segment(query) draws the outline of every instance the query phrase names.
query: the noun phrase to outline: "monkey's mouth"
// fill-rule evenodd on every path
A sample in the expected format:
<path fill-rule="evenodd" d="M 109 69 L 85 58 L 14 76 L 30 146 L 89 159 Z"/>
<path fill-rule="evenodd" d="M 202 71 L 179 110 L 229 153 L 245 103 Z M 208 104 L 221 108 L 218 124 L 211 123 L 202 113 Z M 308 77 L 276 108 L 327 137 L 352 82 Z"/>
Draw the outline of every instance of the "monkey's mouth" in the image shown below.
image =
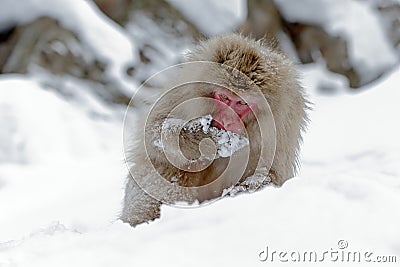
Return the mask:
<path fill-rule="evenodd" d="M 213 119 L 211 123 L 211 126 L 215 127 L 221 130 L 225 130 L 226 132 L 226 129 L 222 124 L 217 121 Z"/>
<path fill-rule="evenodd" d="M 210 126 L 217 128 L 217 129 L 222 131 L 231 132 L 240 135 L 245 136 L 246 129 L 245 131 L 245 129 L 242 125 L 232 124 L 225 125 L 213 119 Z"/>

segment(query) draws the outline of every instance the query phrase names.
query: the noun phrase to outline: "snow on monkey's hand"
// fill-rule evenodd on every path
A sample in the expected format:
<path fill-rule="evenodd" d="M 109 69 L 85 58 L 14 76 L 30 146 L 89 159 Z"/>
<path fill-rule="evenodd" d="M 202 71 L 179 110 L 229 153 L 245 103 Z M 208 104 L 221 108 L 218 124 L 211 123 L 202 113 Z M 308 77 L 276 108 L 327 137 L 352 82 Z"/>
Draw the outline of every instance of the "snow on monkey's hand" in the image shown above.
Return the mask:
<path fill-rule="evenodd" d="M 233 154 L 249 144 L 248 138 L 233 132 L 220 129 L 211 125 L 213 119 L 211 115 L 208 115 L 186 122 L 184 120 L 172 118 L 168 118 L 162 123 L 161 130 L 161 135 L 168 136 L 171 134 L 180 134 L 188 146 L 187 142 L 192 142 L 195 149 L 199 149 L 198 147 L 201 141 L 205 138 L 210 138 L 213 142 L 216 148 L 214 159 L 223 158 L 232 156 Z M 161 137 L 153 143 L 158 147 L 166 149 Z"/>

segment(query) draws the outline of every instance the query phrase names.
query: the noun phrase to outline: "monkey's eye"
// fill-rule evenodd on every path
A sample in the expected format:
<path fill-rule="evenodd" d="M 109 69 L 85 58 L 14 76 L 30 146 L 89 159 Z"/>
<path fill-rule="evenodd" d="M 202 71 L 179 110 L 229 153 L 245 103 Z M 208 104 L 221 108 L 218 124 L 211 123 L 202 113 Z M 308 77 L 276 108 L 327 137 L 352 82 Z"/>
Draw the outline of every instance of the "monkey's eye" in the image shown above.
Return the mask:
<path fill-rule="evenodd" d="M 238 103 L 241 105 L 246 105 L 248 104 L 244 101 L 239 101 Z"/>
<path fill-rule="evenodd" d="M 226 95 L 222 94 L 219 95 L 221 99 L 225 100 L 229 100 L 229 99 Z"/>

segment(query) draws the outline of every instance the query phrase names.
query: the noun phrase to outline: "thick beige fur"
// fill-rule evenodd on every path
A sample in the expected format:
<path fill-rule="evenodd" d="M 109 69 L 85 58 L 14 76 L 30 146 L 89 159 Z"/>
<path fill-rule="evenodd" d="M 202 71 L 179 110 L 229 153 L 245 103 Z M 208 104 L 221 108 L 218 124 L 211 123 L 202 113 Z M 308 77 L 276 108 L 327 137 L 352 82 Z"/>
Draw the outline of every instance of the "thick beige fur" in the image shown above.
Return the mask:
<path fill-rule="evenodd" d="M 308 103 L 304 95 L 303 89 L 299 84 L 296 71 L 291 61 L 278 51 L 261 42 L 250 39 L 237 34 L 231 34 L 216 37 L 200 43 L 188 56 L 188 61 L 208 61 L 218 63 L 236 70 L 245 75 L 249 81 L 245 81 L 233 72 L 226 72 L 216 69 L 199 70 L 194 73 L 184 75 L 202 76 L 206 75 L 210 80 L 231 88 L 239 94 L 251 94 L 254 89 L 260 90 L 268 102 L 273 118 L 268 118 L 267 112 L 261 113 L 258 119 L 273 119 L 275 128 L 272 136 L 250 136 L 250 161 L 244 174 L 237 185 L 246 189 L 246 177 L 258 173 L 269 176 L 271 183 L 280 186 L 287 180 L 295 175 L 298 167 L 299 148 L 301 141 L 301 135 L 306 126 L 307 118 L 306 112 Z M 226 167 L 226 159 L 218 159 L 206 170 L 196 173 L 188 173 L 171 166 L 163 154 L 154 147 L 147 147 L 147 154 L 143 140 L 152 143 L 154 136 L 144 136 L 142 130 L 135 135 L 137 139 L 132 144 L 128 158 L 131 168 L 131 175 L 128 176 L 123 209 L 121 219 L 133 226 L 156 219 L 160 216 L 160 201 L 153 198 L 143 191 L 137 184 L 139 178 L 141 185 L 145 184 L 147 190 L 160 192 L 164 201 L 172 201 L 182 191 L 163 188 L 160 184 L 152 182 L 147 185 L 146 181 L 153 175 L 147 172 L 152 164 L 162 176 L 171 181 L 177 178 L 177 183 L 182 186 L 199 186 L 207 184 Z M 188 85 L 181 90 L 177 89 L 168 96 L 171 100 L 166 103 L 159 104 L 157 110 L 148 119 L 146 115 L 142 115 L 138 125 L 140 130 L 145 125 L 148 132 L 156 132 L 155 136 L 160 135 L 158 128 L 166 118 L 171 107 L 185 100 L 198 96 L 209 96 L 206 86 L 201 85 Z M 212 187 L 212 192 L 193 192 L 188 189 L 180 198 L 190 202 L 197 199 L 201 201 L 219 197 L 230 181 L 222 179 L 221 183 Z M 187 133 L 183 132 L 180 136 L 185 156 L 197 158 L 199 141 L 205 137 L 200 134 Z M 264 147 L 274 148 L 275 155 L 267 154 L 261 156 L 264 165 L 257 164 L 257 159 L 260 155 L 259 147 L 261 143 Z M 250 133 L 256 132 L 257 124 L 253 117 L 243 122 Z M 201 114 L 203 108 L 213 109 L 205 104 L 193 107 L 182 115 L 186 115 L 190 113 Z M 170 135 L 177 134 L 171 131 Z"/>

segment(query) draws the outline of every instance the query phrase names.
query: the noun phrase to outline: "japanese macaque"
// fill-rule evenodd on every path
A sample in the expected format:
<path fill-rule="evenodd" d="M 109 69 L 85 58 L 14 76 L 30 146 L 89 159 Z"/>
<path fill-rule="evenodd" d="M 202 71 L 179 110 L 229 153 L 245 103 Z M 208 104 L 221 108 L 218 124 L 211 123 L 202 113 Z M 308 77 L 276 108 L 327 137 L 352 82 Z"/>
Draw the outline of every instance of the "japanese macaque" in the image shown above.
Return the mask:
<path fill-rule="evenodd" d="M 216 37 L 204 42 L 188 54 L 188 62 L 171 71 L 176 73 L 167 74 L 169 81 L 165 82 L 162 93 L 149 111 L 139 115 L 139 120 L 136 124 L 137 132 L 132 141 L 128 132 L 127 138 L 130 143 L 127 160 L 130 171 L 127 181 L 124 203 L 121 219 L 133 226 L 156 219 L 160 216 L 160 207 L 161 203 L 192 202 L 200 203 L 240 192 L 251 192 L 269 185 L 281 186 L 285 181 L 294 176 L 297 170 L 299 145 L 301 141 L 301 134 L 307 122 L 307 103 L 302 88 L 297 81 L 296 72 L 291 62 L 282 53 L 260 42 L 234 34 Z"/>

